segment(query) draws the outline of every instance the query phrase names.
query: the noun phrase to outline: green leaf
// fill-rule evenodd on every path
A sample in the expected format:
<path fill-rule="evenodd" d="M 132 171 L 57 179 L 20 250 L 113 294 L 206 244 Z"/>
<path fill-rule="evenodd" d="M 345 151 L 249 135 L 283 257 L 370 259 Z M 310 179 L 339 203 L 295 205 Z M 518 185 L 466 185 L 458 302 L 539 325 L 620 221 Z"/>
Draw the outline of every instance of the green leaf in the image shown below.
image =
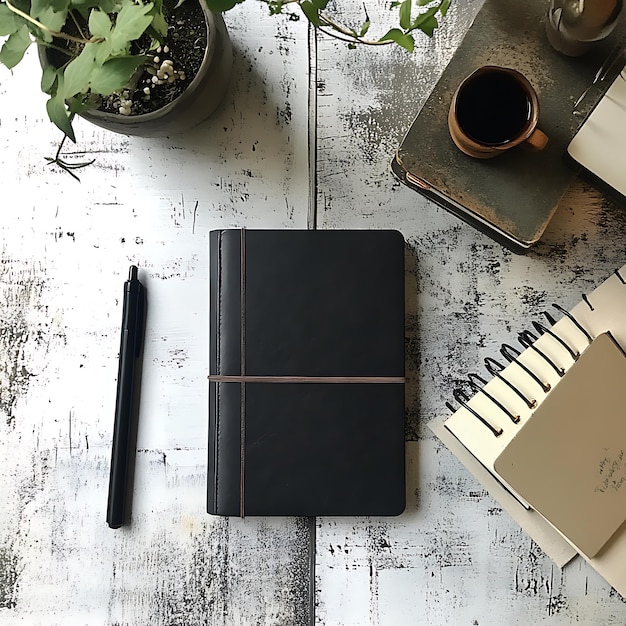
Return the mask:
<path fill-rule="evenodd" d="M 440 5 L 439 10 L 442 16 L 446 15 L 451 4 L 451 0 L 443 0 Z"/>
<path fill-rule="evenodd" d="M 429 9 L 423 13 L 417 16 L 413 22 L 411 29 L 419 28 L 423 30 L 423 24 L 428 21 L 436 14 L 438 10 L 438 5 Z"/>
<path fill-rule="evenodd" d="M 95 56 L 95 61 L 97 66 L 103 65 L 112 55 L 112 47 L 111 43 L 109 39 L 104 39 L 106 40 L 94 44 Z"/>
<path fill-rule="evenodd" d="M 76 96 L 67 101 L 66 103 L 68 107 L 70 114 L 79 114 L 83 112 L 97 107 L 101 102 L 101 98 L 94 94 L 89 94 L 87 97 L 83 96 Z"/>
<path fill-rule="evenodd" d="M 30 14 L 34 17 L 41 15 L 45 10 L 49 9 L 54 12 L 63 12 L 67 13 L 70 7 L 70 0 L 31 0 L 31 7 Z"/>
<path fill-rule="evenodd" d="M 365 36 L 368 31 L 370 27 L 371 23 L 369 20 L 367 20 L 363 22 L 363 23 L 360 30 L 359 35 L 361 37 Z"/>
<path fill-rule="evenodd" d="M 167 35 L 168 25 L 164 17 L 161 13 L 154 14 L 153 20 L 150 27 L 154 29 L 159 37 L 163 38 Z"/>
<path fill-rule="evenodd" d="M 432 37 L 435 29 L 439 26 L 436 17 L 432 16 L 420 24 L 419 29 L 429 36 Z"/>
<path fill-rule="evenodd" d="M 51 7 L 47 7 L 40 12 L 37 18 L 40 22 L 51 30 L 56 31 L 60 31 L 66 23 L 67 12 L 55 12 Z"/>
<path fill-rule="evenodd" d="M 417 5 L 421 7 L 429 4 L 433 1 L 431 0 L 417 0 Z"/>
<path fill-rule="evenodd" d="M 75 142 L 75 135 L 71 124 L 70 115 L 66 108 L 63 98 L 57 93 L 57 95 L 47 101 L 46 108 L 49 118 L 58 128 L 74 142 Z"/>
<path fill-rule="evenodd" d="M 400 6 L 399 15 L 399 22 L 401 27 L 405 30 L 409 29 L 411 25 L 411 16 L 412 0 L 404 0 Z"/>
<path fill-rule="evenodd" d="M 94 70 L 91 75 L 90 86 L 92 92 L 103 95 L 107 95 L 120 90 L 127 86 L 131 77 L 139 65 L 149 57 L 143 56 L 130 56 L 113 58 L 105 63 L 100 67 Z"/>
<path fill-rule="evenodd" d="M 413 52 L 414 48 L 414 41 L 413 37 L 409 34 L 405 33 L 399 29 L 392 29 L 382 36 L 379 41 L 385 41 L 389 40 L 394 42 L 404 48 L 409 52 Z"/>
<path fill-rule="evenodd" d="M 90 8 L 97 8 L 106 13 L 114 13 L 120 10 L 121 6 L 120 2 L 116 0 L 71 0 L 72 7 L 78 9 L 87 19 Z"/>
<path fill-rule="evenodd" d="M 7 68 L 11 69 L 17 65 L 22 59 L 27 49 L 32 42 L 27 25 L 23 25 L 16 31 L 10 34 L 0 51 L 0 62 L 4 64 Z"/>
<path fill-rule="evenodd" d="M 66 21 L 70 4 L 70 0 L 31 0 L 29 14 L 50 29 L 54 31 L 58 31 L 62 29 Z M 52 39 L 45 31 L 46 39 Z"/>
<path fill-rule="evenodd" d="M 309 21 L 315 26 L 320 27 L 320 22 L 319 15 L 318 11 L 310 0 L 303 0 L 300 4 L 301 9 Z"/>
<path fill-rule="evenodd" d="M 100 10 L 95 9 L 91 11 L 88 22 L 90 31 L 93 36 L 105 38 L 110 34 L 112 27 L 112 22 L 108 15 Z"/>
<path fill-rule="evenodd" d="M 268 0 L 267 3 L 269 11 L 269 15 L 276 15 L 281 14 L 283 6 L 282 0 Z"/>
<path fill-rule="evenodd" d="M 24 21 L 8 8 L 5 3 L 0 3 L 0 36 L 7 36 L 18 30 L 24 23 Z"/>
<path fill-rule="evenodd" d="M 41 85 L 41 90 L 45 93 L 52 94 L 54 88 L 57 81 L 57 70 L 51 65 L 46 65 L 43 70 L 42 74 Z"/>
<path fill-rule="evenodd" d="M 31 0 L 12 0 L 11 4 L 16 8 L 22 11 L 23 12 L 28 13 L 30 12 Z"/>
<path fill-rule="evenodd" d="M 77 94 L 86 92 L 90 81 L 91 75 L 98 65 L 95 59 L 95 55 L 97 48 L 97 44 L 86 44 L 80 54 L 67 65 L 64 72 L 64 84 L 62 93 L 63 99 L 68 99 Z"/>
<path fill-rule="evenodd" d="M 244 0 L 206 0 L 206 4 L 208 9 L 213 12 L 218 13 L 225 12 L 231 9 Z"/>
<path fill-rule="evenodd" d="M 135 5 L 137 4 L 126 5 L 121 9 L 117 16 L 116 22 L 110 36 L 113 52 L 115 54 L 127 50 L 130 42 L 140 38 L 152 21 L 152 16 L 146 14 L 152 9 L 152 3 L 144 5 Z"/>
<path fill-rule="evenodd" d="M 327 6 L 329 0 L 311 0 L 312 3 L 314 7 L 315 8 L 319 11 L 320 10 L 324 10 Z"/>

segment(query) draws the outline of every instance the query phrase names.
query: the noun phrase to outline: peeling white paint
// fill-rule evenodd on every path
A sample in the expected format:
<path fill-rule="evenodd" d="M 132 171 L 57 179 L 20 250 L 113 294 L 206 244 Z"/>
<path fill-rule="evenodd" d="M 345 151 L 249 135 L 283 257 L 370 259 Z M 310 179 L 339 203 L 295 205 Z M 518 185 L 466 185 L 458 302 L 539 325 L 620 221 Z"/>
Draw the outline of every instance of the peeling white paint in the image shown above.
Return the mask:
<path fill-rule="evenodd" d="M 500 344 L 512 341 L 556 301 L 568 309 L 623 264 L 626 257 L 626 213 L 584 183 L 575 182 L 538 246 L 524 257 L 512 253 L 442 209 L 394 181 L 388 164 L 413 118 L 432 89 L 455 44 L 457 27 L 462 30 L 481 3 L 455 3 L 458 12 L 434 40 L 424 42 L 409 61 L 395 50 L 351 51 L 326 39 L 318 43 L 317 87 L 318 117 L 318 227 L 399 228 L 407 239 L 407 414 L 408 512 L 395 519 L 318 519 L 316 537 L 317 625 L 454 625 L 617 624 L 626 621 L 626 602 L 591 568 L 579 560 L 560 571 L 486 493 L 458 461 L 433 436 L 427 426 L 430 419 L 448 413 L 445 403 L 452 400 L 452 388 L 471 371 L 488 378 L 482 364 L 485 357 L 497 357 Z"/>
<path fill-rule="evenodd" d="M 539 246 L 526 256 L 516 256 L 394 181 L 387 167 L 396 146 L 442 70 L 479 2 L 456 0 L 461 7 L 435 39 L 420 39 L 413 57 L 393 48 L 348 50 L 343 44 L 320 38 L 311 61 L 314 106 L 309 112 L 309 41 L 305 21 L 287 22 L 268 17 L 264 6 L 246 3 L 225 15 L 236 51 L 234 81 L 221 108 L 206 124 L 186 136 L 155 140 L 121 137 L 78 121 L 79 148 L 96 157 L 96 165 L 81 171 L 81 184 L 51 169 L 42 158 L 55 152 L 58 135 L 44 118 L 44 99 L 37 91 L 37 61 L 31 54 L 30 67 L 0 74 L 0 159 L 3 175 L 0 260 L 0 602 L 0 624 L 220 624 L 323 625 L 434 624 L 622 624 L 626 618 L 626 603 L 581 561 L 561 573 L 519 529 L 424 426 L 445 409 L 453 384 L 513 337 L 555 300 L 568 308 L 625 261 L 626 214 L 584 184 L 574 185 Z M 407 410 L 408 508 L 404 516 L 382 519 L 317 519 L 314 577 L 309 569 L 311 533 L 306 519 L 216 519 L 204 513 L 206 468 L 207 231 L 217 227 L 306 227 L 309 207 L 309 123 L 315 123 L 317 224 L 321 228 L 399 228 L 407 238 Z M 123 281 L 132 262 L 139 265 L 149 299 L 132 526 L 109 531 L 105 519 Z M 379 1 L 367 6 L 370 16 L 389 9 Z M 309 599 L 309 583 L 315 584 L 314 611 Z M 362 6 L 345 9 L 360 19 Z M 16 109 L 15 85 L 24 104 Z"/>

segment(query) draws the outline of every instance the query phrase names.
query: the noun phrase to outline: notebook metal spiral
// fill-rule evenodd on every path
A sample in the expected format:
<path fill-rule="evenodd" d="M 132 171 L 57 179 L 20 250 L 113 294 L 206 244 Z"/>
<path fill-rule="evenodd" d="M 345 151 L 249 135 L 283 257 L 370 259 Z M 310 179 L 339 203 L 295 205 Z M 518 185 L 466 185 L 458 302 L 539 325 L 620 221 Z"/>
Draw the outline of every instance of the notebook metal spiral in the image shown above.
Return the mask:
<path fill-rule="evenodd" d="M 528 330 L 519 333 L 517 339 L 525 351 L 531 351 L 536 355 L 560 378 L 564 376 L 569 366 L 576 362 L 585 346 L 581 349 L 573 343 L 570 337 L 564 337 L 553 329 L 557 321 L 547 310 L 542 313 L 550 325 L 550 328 L 537 321 L 532 322 L 536 334 Z M 491 357 L 485 358 L 484 365 L 488 372 L 522 400 L 528 409 L 533 410 L 542 399 L 541 392 L 545 395 L 552 389 L 553 385 L 546 377 L 544 372 L 536 371 L 531 364 L 522 360 L 523 352 L 505 342 L 500 349 L 500 353 L 510 365 L 515 364 L 540 395 L 539 397 L 529 397 L 529 393 L 504 375 L 508 367 Z M 499 398 L 492 392 L 485 389 L 488 383 L 476 373 L 468 373 L 467 380 L 461 381 L 475 393 L 487 398 L 495 409 L 504 414 L 512 424 L 519 424 L 520 416 L 516 408 L 504 398 L 504 394 Z M 471 396 L 467 394 L 463 387 L 459 386 L 453 390 L 453 398 L 491 432 L 494 437 L 500 437 L 505 431 L 474 406 L 470 405 Z M 575 315 L 558 304 L 551 305 L 570 323 L 571 329 L 581 337 L 582 341 L 589 345 L 597 334 L 587 329 Z M 564 363 L 558 362 L 556 357 L 548 353 L 548 346 L 538 347 L 539 338 L 549 339 L 553 345 L 559 348 L 560 360 L 566 354 L 569 362 Z M 613 273 L 626 289 L 625 268 L 617 269 Z M 592 297 L 583 294 L 582 300 L 592 312 L 596 309 Z M 458 410 L 449 402 L 445 405 L 453 414 Z M 483 386 L 478 386 L 477 381 Z"/>
<path fill-rule="evenodd" d="M 524 436 L 535 438 L 537 423 L 543 429 L 535 442 L 560 441 L 553 449 L 561 454 L 571 440 L 569 413 L 564 416 L 566 427 L 550 435 L 542 418 L 533 421 L 533 417 L 546 416 L 556 402 L 572 409 L 557 389 L 567 389 L 566 396 L 574 389 L 581 392 L 574 398 L 585 398 L 586 404 L 577 415 L 591 415 L 594 409 L 587 399 L 598 401 L 610 396 L 609 403 L 620 406 L 625 363 L 619 359 L 619 351 L 626 357 L 626 264 L 586 294 L 569 311 L 556 304 L 543 313 L 541 320 L 532 323 L 532 334 L 522 332 L 517 338 L 534 345 L 557 366 L 572 371 L 573 378 L 562 376 L 535 350 L 527 348 L 520 352 L 512 345 L 500 352 L 504 358 L 489 357 L 484 360 L 485 368 L 493 376 L 483 385 L 480 377 L 472 375 L 452 393 L 464 403 L 445 403 L 453 415 L 439 416 L 432 420 L 430 427 L 435 436 L 450 450 L 498 503 L 561 568 L 579 554 L 620 593 L 626 597 L 626 525 L 616 532 L 609 547 L 592 557 L 587 556 L 540 512 L 541 502 L 507 471 L 506 460 Z M 613 344 L 612 363 L 606 370 L 581 356 L 587 349 L 604 360 L 608 344 Z M 484 393 L 470 393 L 472 381 L 520 419 L 517 424 Z M 523 363 L 542 383 L 552 385 L 548 393 L 518 363 Z M 623 447 L 623 437 L 609 434 L 611 444 Z M 563 473 L 549 471 L 550 478 L 560 479 L 571 474 L 571 470 Z M 540 458 L 534 454 L 540 450 L 532 445 L 530 454 L 532 467 Z M 610 413 L 600 410 L 591 423 Z M 602 387 L 602 397 L 594 396 L 595 387 Z M 533 485 L 542 484 L 531 471 Z M 589 434 L 605 433 L 605 426 Z M 602 439 L 600 450 L 609 450 Z M 524 471 L 530 470 L 527 457 Z M 578 420 L 579 426 L 588 422 Z M 553 417 L 547 423 L 555 424 Z M 547 471 L 542 465 L 538 471 Z M 602 401 L 597 406 L 606 407 Z"/>

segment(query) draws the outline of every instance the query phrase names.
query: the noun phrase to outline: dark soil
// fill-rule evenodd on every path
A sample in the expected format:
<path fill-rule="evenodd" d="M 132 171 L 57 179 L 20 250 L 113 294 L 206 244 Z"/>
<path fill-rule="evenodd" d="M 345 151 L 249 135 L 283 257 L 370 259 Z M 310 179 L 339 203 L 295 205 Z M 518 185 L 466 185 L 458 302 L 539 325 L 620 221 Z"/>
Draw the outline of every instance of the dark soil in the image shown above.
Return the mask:
<path fill-rule="evenodd" d="M 170 58 L 176 71 L 184 74 L 185 78 L 161 85 L 155 85 L 152 81 L 153 75 L 146 70 L 140 75 L 137 84 L 128 97 L 133 102 L 132 115 L 143 114 L 157 110 L 171 102 L 183 93 L 198 71 L 204 56 L 207 43 L 207 29 L 202 10 L 197 0 L 187 0 L 175 9 L 178 0 L 165 0 L 163 4 L 165 17 L 169 27 L 166 39 L 161 46 L 169 48 L 169 52 L 156 53 L 160 62 Z M 104 99 L 98 109 L 104 111 L 118 114 L 120 98 L 115 95 Z M 150 87 L 150 95 L 148 98 L 142 89 Z"/>
<path fill-rule="evenodd" d="M 164 16 L 169 27 L 160 51 L 153 53 L 159 60 L 140 68 L 127 92 L 104 97 L 97 108 L 102 111 L 118 114 L 122 98 L 132 101 L 131 115 L 144 114 L 157 110 L 170 103 L 183 93 L 197 73 L 203 60 L 207 43 L 207 29 L 203 12 L 197 0 L 185 0 L 177 8 L 178 0 L 164 0 L 163 5 Z M 174 81 L 155 85 L 152 79 L 161 63 L 167 59 L 171 60 L 177 76 Z M 47 53 L 51 63 L 59 67 L 68 60 L 66 54 L 57 51 L 64 46 L 71 50 L 72 44 L 55 39 L 57 50 L 49 49 Z M 151 42 L 146 36 L 144 41 L 139 41 L 131 53 L 136 54 L 143 54 Z M 145 87 L 149 88 L 149 95 L 144 92 Z M 86 24 L 82 29 L 87 31 Z M 74 49 L 73 54 L 79 53 Z M 76 32 L 69 34 L 80 34 Z"/>

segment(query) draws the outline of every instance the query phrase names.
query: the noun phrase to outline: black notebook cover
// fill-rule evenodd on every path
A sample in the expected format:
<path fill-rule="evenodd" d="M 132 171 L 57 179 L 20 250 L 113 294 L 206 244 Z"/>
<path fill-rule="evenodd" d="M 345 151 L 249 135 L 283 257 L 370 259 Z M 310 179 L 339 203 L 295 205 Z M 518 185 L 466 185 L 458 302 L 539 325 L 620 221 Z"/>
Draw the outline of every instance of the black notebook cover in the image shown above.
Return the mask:
<path fill-rule="evenodd" d="M 332 516 L 349 515 L 397 515 L 405 509 L 404 397 L 404 240 L 398 231 L 286 230 L 249 230 L 229 229 L 210 232 L 210 326 L 209 423 L 207 510 L 212 514 L 239 516 L 256 515 Z"/>

